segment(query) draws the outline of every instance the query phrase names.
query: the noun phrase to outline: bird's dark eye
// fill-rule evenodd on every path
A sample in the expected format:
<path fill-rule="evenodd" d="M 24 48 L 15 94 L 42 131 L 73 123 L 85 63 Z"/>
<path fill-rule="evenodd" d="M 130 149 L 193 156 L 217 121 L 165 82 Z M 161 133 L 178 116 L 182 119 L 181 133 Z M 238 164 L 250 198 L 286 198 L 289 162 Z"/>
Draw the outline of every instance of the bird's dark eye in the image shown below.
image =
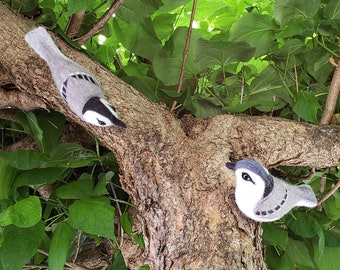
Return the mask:
<path fill-rule="evenodd" d="M 242 175 L 242 179 L 246 181 L 253 182 L 251 183 L 255 184 L 251 177 L 250 177 L 248 173 L 243 172 Z"/>
<path fill-rule="evenodd" d="M 99 125 L 104 126 L 107 124 L 105 122 L 98 119 L 97 120 L 99 124 Z"/>

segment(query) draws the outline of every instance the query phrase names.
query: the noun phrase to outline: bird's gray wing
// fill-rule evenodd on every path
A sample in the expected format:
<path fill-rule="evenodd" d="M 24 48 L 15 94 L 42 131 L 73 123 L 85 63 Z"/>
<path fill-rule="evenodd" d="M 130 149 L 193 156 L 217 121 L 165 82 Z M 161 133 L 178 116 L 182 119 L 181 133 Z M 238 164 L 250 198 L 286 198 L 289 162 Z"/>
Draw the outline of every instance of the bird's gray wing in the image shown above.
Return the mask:
<path fill-rule="evenodd" d="M 61 94 L 72 110 L 74 112 L 80 117 L 82 117 L 82 111 L 85 104 L 91 97 L 96 96 L 101 98 L 105 98 L 100 87 L 90 74 L 82 73 L 75 73 L 68 76 L 63 82 L 61 86 Z"/>
<path fill-rule="evenodd" d="M 274 177 L 274 187 L 272 192 L 266 197 L 261 200 L 257 205 L 254 211 L 256 216 L 257 216 L 261 219 L 269 221 L 277 220 L 289 212 L 296 204 L 300 199 L 294 192 L 294 187 L 283 181 Z"/>

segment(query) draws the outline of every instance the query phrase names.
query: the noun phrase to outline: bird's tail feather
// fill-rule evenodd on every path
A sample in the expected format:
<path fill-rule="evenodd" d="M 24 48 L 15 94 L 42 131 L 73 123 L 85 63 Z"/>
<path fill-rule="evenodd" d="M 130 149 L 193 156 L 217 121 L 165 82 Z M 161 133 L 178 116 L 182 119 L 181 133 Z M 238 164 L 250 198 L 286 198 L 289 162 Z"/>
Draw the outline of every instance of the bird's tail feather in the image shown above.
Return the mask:
<path fill-rule="evenodd" d="M 295 206 L 302 206 L 309 207 L 311 208 L 316 206 L 317 204 L 317 200 L 314 193 L 312 189 L 309 185 L 300 185 L 296 187 L 301 191 L 301 199 L 297 205 Z"/>
<path fill-rule="evenodd" d="M 58 48 L 47 31 L 44 27 L 39 27 L 30 31 L 25 35 L 25 39 L 28 44 L 34 49 L 37 54 L 49 64 L 52 63 L 58 59 L 55 59 L 59 56 L 65 58 L 65 57 Z"/>

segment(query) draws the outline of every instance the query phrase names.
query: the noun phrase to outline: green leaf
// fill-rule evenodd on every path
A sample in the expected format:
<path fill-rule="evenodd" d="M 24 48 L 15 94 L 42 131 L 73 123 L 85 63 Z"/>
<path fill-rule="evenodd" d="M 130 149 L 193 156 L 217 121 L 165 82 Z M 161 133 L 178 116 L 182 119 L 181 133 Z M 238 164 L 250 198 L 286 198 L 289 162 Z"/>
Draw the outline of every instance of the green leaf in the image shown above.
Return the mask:
<path fill-rule="evenodd" d="M 54 270 L 64 269 L 64 265 L 67 259 L 71 245 L 71 244 L 75 238 L 76 234 L 76 230 L 75 230 L 68 225 L 66 221 L 61 221 L 63 222 L 58 223 L 54 231 L 49 251 L 48 263 L 49 269 Z"/>
<path fill-rule="evenodd" d="M 66 185 L 61 186 L 57 188 L 56 193 L 57 196 L 62 199 L 83 199 L 90 198 L 92 195 L 93 187 L 93 183 L 91 177 L 87 174 L 83 174 L 79 179 L 70 183 Z"/>
<path fill-rule="evenodd" d="M 70 168 L 75 168 L 87 166 L 98 160 L 98 158 L 95 152 L 86 148 L 85 148 L 78 144 L 72 143 L 61 143 L 51 152 L 50 157 L 49 165 L 54 166 Z"/>
<path fill-rule="evenodd" d="M 50 184 L 50 183 L 57 181 L 60 176 L 65 172 L 65 168 L 55 167 L 51 167 L 47 168 L 40 168 L 24 171 L 21 172 L 16 178 L 14 182 L 13 187 L 15 189 L 21 186 Z"/>
<path fill-rule="evenodd" d="M 17 169 L 15 168 L 14 168 L 3 161 L 0 161 L 0 200 L 7 199 L 11 191 L 12 184 L 13 182 L 16 178 L 17 173 Z M 1 152 L 0 154 L 1 156 Z"/>
<path fill-rule="evenodd" d="M 6 152 L 0 152 L 0 161 L 4 162 L 11 166 L 20 170 L 29 170 L 31 169 L 43 167 L 46 163 L 48 159 L 47 155 L 41 153 L 28 150 L 16 150 L 18 151 Z"/>
<path fill-rule="evenodd" d="M 39 3 L 39 1 L 38 0 L 26 1 L 19 0 L 15 0 L 13 1 L 7 1 L 8 5 L 10 2 L 12 10 L 20 10 L 20 12 L 25 13 L 30 13 L 35 11 Z M 6 2 L 5 0 L 4 2 Z"/>
<path fill-rule="evenodd" d="M 307 70 L 310 74 L 316 81 L 325 85 L 327 85 L 326 83 L 329 79 L 330 73 L 333 72 L 334 67 L 329 63 L 329 59 L 332 55 L 323 48 L 319 46 L 307 52 L 305 56 L 307 64 Z"/>
<path fill-rule="evenodd" d="M 289 238 L 288 243 L 286 248 L 286 252 L 290 259 L 296 264 L 300 266 L 310 267 L 314 268 L 313 260 L 312 259 L 307 248 L 305 243 L 301 241 L 296 240 Z"/>
<path fill-rule="evenodd" d="M 294 264 L 286 253 L 280 254 L 277 253 L 277 249 L 272 246 L 269 246 L 266 250 L 266 262 L 268 266 L 269 269 L 282 270 L 296 270 Z"/>
<path fill-rule="evenodd" d="M 244 62 L 249 61 L 254 54 L 256 48 L 251 48 L 248 43 L 242 41 L 240 42 L 226 42 L 210 40 L 198 39 L 196 43 L 195 58 L 195 62 L 198 64 L 201 71 L 211 66 L 218 65 L 223 66 L 227 64 L 235 61 L 240 62 Z"/>
<path fill-rule="evenodd" d="M 217 106 L 212 103 L 209 100 L 209 102 L 203 99 L 196 99 L 194 97 L 191 101 L 191 106 L 189 110 L 189 106 L 186 106 L 186 109 L 191 111 L 197 118 L 205 118 L 208 116 L 212 116 L 219 115 L 223 113 L 224 113 L 220 106 Z"/>
<path fill-rule="evenodd" d="M 286 223 L 290 230 L 291 230 L 296 234 L 301 236 L 304 238 L 311 238 L 319 234 L 322 229 L 319 223 L 311 216 L 306 213 L 305 213 L 298 211 L 294 212 L 294 216 L 289 216 Z"/>
<path fill-rule="evenodd" d="M 50 153 L 59 143 L 59 139 L 64 129 L 65 117 L 63 114 L 53 111 L 49 113 L 45 111 L 37 111 L 35 114 L 37 118 L 40 129 L 43 131 L 43 137 L 41 143 L 45 153 Z"/>
<path fill-rule="evenodd" d="M 185 45 L 188 28 L 184 27 L 178 27 L 173 34 L 166 44 L 156 56 L 153 62 L 153 66 L 155 74 L 165 85 L 169 86 L 177 84 L 179 79 L 182 65 L 183 57 L 183 53 Z M 187 61 L 184 75 L 184 79 L 194 78 L 197 73 L 199 73 L 199 68 L 195 62 L 194 62 L 196 45 L 195 44 L 198 38 L 200 38 L 199 33 L 193 29 L 191 37 L 190 45 L 187 57 Z"/>
<path fill-rule="evenodd" d="M 45 228 L 42 222 L 38 222 L 35 226 L 27 228 L 22 228 L 12 225 L 6 226 L 3 231 L 4 241 L 0 249 L 0 269 L 22 269 L 25 264 L 29 261 L 36 252 L 39 246 L 44 233 Z"/>
<path fill-rule="evenodd" d="M 304 238 L 311 238 L 317 235 L 319 238 L 319 249 L 321 253 L 324 249 L 325 243 L 325 239 L 323 230 L 321 226 L 316 219 L 306 213 L 297 211 L 295 212 L 294 213 L 294 217 L 288 217 L 287 221 L 286 223 L 290 230 L 292 230 L 295 234 L 299 235 Z"/>
<path fill-rule="evenodd" d="M 340 20 L 340 2 L 337 0 L 331 0 L 326 6 L 323 10 L 323 16 L 326 18 L 333 20 Z"/>
<path fill-rule="evenodd" d="M 293 107 L 293 111 L 299 116 L 306 121 L 313 123 L 317 123 L 318 121 L 317 117 L 317 113 L 321 108 L 317 99 L 314 94 L 304 91 L 300 91 L 297 95 L 295 104 Z"/>
<path fill-rule="evenodd" d="M 150 18 L 141 23 L 137 25 L 130 25 L 122 21 L 117 18 L 117 19 L 113 21 L 113 26 L 115 34 L 122 44 L 126 48 L 130 51 L 139 56 L 152 60 L 155 56 L 160 50 L 162 46 L 161 42 L 158 38 L 153 28 L 153 25 Z"/>
<path fill-rule="evenodd" d="M 328 218 L 335 221 L 339 219 L 340 219 L 340 196 L 335 193 L 336 194 L 332 196 L 325 201 L 322 205 L 326 214 Z"/>
<path fill-rule="evenodd" d="M 169 0 L 163 0 L 163 5 L 160 9 L 160 11 L 165 12 L 170 12 L 179 7 L 181 7 L 187 3 L 191 1 L 189 0 L 175 0 L 177 1 Z"/>
<path fill-rule="evenodd" d="M 277 34 L 277 38 L 287 38 L 289 39 L 295 36 L 302 36 L 307 37 L 312 36 L 314 32 L 313 29 L 306 27 L 306 23 L 300 20 L 296 20 L 298 21 L 293 21 L 286 25 L 284 29 L 283 29 Z"/>
<path fill-rule="evenodd" d="M 325 231 L 325 245 L 329 247 L 340 247 L 340 235 L 331 231 Z"/>
<path fill-rule="evenodd" d="M 0 229 L 0 247 L 1 247 L 4 241 L 3 229 L 1 227 Z M 2 269 L 1 266 L 0 269 Z"/>
<path fill-rule="evenodd" d="M 93 1 L 87 0 L 69 0 L 68 3 L 68 15 L 71 16 L 71 15 L 80 11 L 88 8 L 89 4 Z"/>
<path fill-rule="evenodd" d="M 269 223 L 262 223 L 263 232 L 262 239 L 267 243 L 272 246 L 279 247 L 283 250 L 285 250 L 285 248 L 288 242 L 288 231 L 278 227 L 277 225 Z"/>
<path fill-rule="evenodd" d="M 296 55 L 305 54 L 306 50 L 306 47 L 304 43 L 299 39 L 292 39 L 285 42 L 283 46 L 273 51 L 273 54 L 277 57 L 283 60 L 284 61 L 288 61 L 287 56 L 288 56 L 290 60 L 291 58 L 295 59 L 291 56 Z"/>
<path fill-rule="evenodd" d="M 42 209 L 39 198 L 35 196 L 31 196 L 25 199 L 24 199 L 9 207 L 0 213 L 0 226 L 5 226 L 13 224 L 19 227 L 31 227 L 37 224 L 41 219 Z"/>
<path fill-rule="evenodd" d="M 165 13 L 167 14 L 161 14 L 153 18 L 153 21 L 154 29 L 157 35 L 160 40 L 165 39 L 166 39 L 173 33 L 174 29 L 174 24 L 177 18 L 177 15 L 175 14 Z"/>
<path fill-rule="evenodd" d="M 36 113 L 28 112 L 29 113 L 19 111 L 16 115 L 20 122 L 23 126 L 25 131 L 32 136 L 38 145 L 41 151 L 45 153 L 50 152 L 59 142 L 58 140 L 62 133 L 65 120 L 65 116 L 57 112 L 36 111 Z"/>
<path fill-rule="evenodd" d="M 122 6 L 118 9 L 117 14 L 116 12 L 117 17 L 126 22 L 129 24 L 137 24 L 142 22 L 143 21 L 157 10 L 162 4 L 163 3 L 159 0 L 152 0 L 154 1 L 146 0 L 125 0 Z"/>
<path fill-rule="evenodd" d="M 132 86 L 150 100 L 154 102 L 156 102 L 159 100 L 157 96 L 157 84 L 160 83 L 154 80 L 154 79 L 142 74 L 141 73 L 138 77 L 134 76 L 127 76 L 120 78 L 127 83 Z"/>
<path fill-rule="evenodd" d="M 242 17 L 235 23 L 233 25 L 231 29 L 230 41 L 243 41 L 249 43 L 251 47 L 257 48 L 254 57 L 257 57 L 268 53 L 270 49 L 273 45 L 273 41 L 275 40 L 275 32 L 278 28 L 269 15 L 253 13 L 247 13 Z"/>
<path fill-rule="evenodd" d="M 150 270 L 150 266 L 149 265 L 145 265 L 141 267 L 137 270 Z"/>
<path fill-rule="evenodd" d="M 118 249 L 116 249 L 113 254 L 112 259 L 111 266 L 107 269 L 110 270 L 128 270 L 125 263 L 124 258 L 120 250 Z"/>
<path fill-rule="evenodd" d="M 320 5 L 320 0 L 297 1 L 295 0 L 282 0 L 278 1 L 275 1 L 274 6 L 274 16 L 281 26 L 282 28 L 288 24 L 297 20 L 311 20 L 314 15 L 316 14 L 319 9 Z"/>
<path fill-rule="evenodd" d="M 49 229 L 45 229 L 45 233 L 43 234 L 39 248 L 46 251 L 50 249 L 51 240 L 46 231 Z M 34 256 L 34 263 L 37 264 L 41 264 L 46 261 L 46 255 L 43 254 L 39 252 L 37 252 Z"/>
<path fill-rule="evenodd" d="M 325 249 L 322 253 L 319 251 L 317 246 L 315 246 L 313 250 L 314 250 L 314 261 L 317 267 L 317 269 L 338 270 L 339 266 L 340 251 L 340 247 L 325 247 Z"/>
<path fill-rule="evenodd" d="M 94 198 L 92 199 L 80 200 L 73 203 L 69 208 L 69 218 L 67 221 L 70 226 L 76 229 L 84 231 L 86 233 L 106 237 L 110 239 L 116 239 L 114 232 L 114 218 L 115 208 L 110 205 L 110 201 L 105 198 Z"/>
<path fill-rule="evenodd" d="M 144 249 L 145 249 L 145 243 L 143 237 L 143 233 L 140 233 L 133 236 L 134 241 L 138 244 L 138 245 Z"/>
<path fill-rule="evenodd" d="M 179 103 L 184 104 L 185 102 L 187 106 L 190 106 L 191 97 L 191 93 L 189 88 L 187 88 L 182 91 L 183 92 L 177 93 L 177 91 L 173 90 L 164 89 L 160 89 L 161 92 L 170 97 L 174 100 L 175 100 Z M 186 108 L 190 110 L 192 108 Z"/>
<path fill-rule="evenodd" d="M 36 115 L 32 112 L 17 111 L 16 116 L 20 122 L 23 126 L 26 133 L 30 134 L 35 140 L 39 147 L 42 152 L 44 152 L 44 147 L 42 143 L 43 137 L 43 132 L 40 127 L 37 120 Z"/>
<path fill-rule="evenodd" d="M 294 81 L 286 79 L 284 83 L 278 70 L 273 66 L 269 65 L 251 82 L 249 89 L 249 93 L 246 93 L 245 98 L 248 98 L 248 102 L 252 100 L 259 101 L 274 101 L 278 102 L 274 108 L 275 109 L 280 109 L 287 104 L 291 104 L 292 102 L 291 94 L 288 87 L 287 89 L 283 84 L 288 84 L 288 86 L 295 83 Z M 266 111 L 274 109 L 267 106 L 262 106 L 260 105 L 255 108 L 261 111 Z"/>
<path fill-rule="evenodd" d="M 130 236 L 131 236 L 132 230 L 132 225 L 129 217 L 129 213 L 126 211 L 124 211 L 122 215 L 120 217 L 120 222 L 123 229 L 125 233 L 129 235 Z"/>
<path fill-rule="evenodd" d="M 111 179 L 114 174 L 112 171 L 108 171 L 104 176 L 104 174 L 100 177 L 99 178 L 98 182 L 93 190 L 93 195 L 98 195 L 96 196 L 104 195 L 108 194 L 108 191 L 106 187 L 108 183 Z M 112 175 L 110 179 L 110 177 L 111 173 Z"/>

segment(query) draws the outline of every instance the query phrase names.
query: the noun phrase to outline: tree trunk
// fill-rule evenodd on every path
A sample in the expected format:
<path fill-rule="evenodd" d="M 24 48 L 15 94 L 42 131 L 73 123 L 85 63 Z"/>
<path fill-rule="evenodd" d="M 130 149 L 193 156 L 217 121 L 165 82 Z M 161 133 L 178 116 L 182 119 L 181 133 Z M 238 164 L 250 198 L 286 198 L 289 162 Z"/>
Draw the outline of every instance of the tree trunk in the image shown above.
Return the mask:
<path fill-rule="evenodd" d="M 146 246 L 145 257 L 152 269 L 266 269 L 261 242 L 261 229 L 260 225 L 244 217 L 236 207 L 233 194 L 234 184 L 234 174 L 224 167 L 228 159 L 252 158 L 257 159 L 269 166 L 282 164 L 289 165 L 309 166 L 319 168 L 334 166 L 340 164 L 340 126 L 323 127 L 270 118 L 239 117 L 224 115 L 205 120 L 199 120 L 188 117 L 180 121 L 159 105 L 152 103 L 131 87 L 123 82 L 84 54 L 69 47 L 57 37 L 52 35 L 63 52 L 72 59 L 88 68 L 96 77 L 102 86 L 109 100 L 116 108 L 120 117 L 129 127 L 125 130 L 110 128 L 101 128 L 85 124 L 73 114 L 62 99 L 52 81 L 48 66 L 28 46 L 24 40 L 24 35 L 31 28 L 28 21 L 10 11 L 6 6 L 0 4 L 1 53 L 0 66 L 0 85 L 5 79 L 16 85 L 22 95 L 29 96 L 33 104 L 40 108 L 42 103 L 48 108 L 65 114 L 69 120 L 77 122 L 95 135 L 102 144 L 114 152 L 120 165 L 122 186 L 129 194 L 136 207 L 142 225 Z"/>

